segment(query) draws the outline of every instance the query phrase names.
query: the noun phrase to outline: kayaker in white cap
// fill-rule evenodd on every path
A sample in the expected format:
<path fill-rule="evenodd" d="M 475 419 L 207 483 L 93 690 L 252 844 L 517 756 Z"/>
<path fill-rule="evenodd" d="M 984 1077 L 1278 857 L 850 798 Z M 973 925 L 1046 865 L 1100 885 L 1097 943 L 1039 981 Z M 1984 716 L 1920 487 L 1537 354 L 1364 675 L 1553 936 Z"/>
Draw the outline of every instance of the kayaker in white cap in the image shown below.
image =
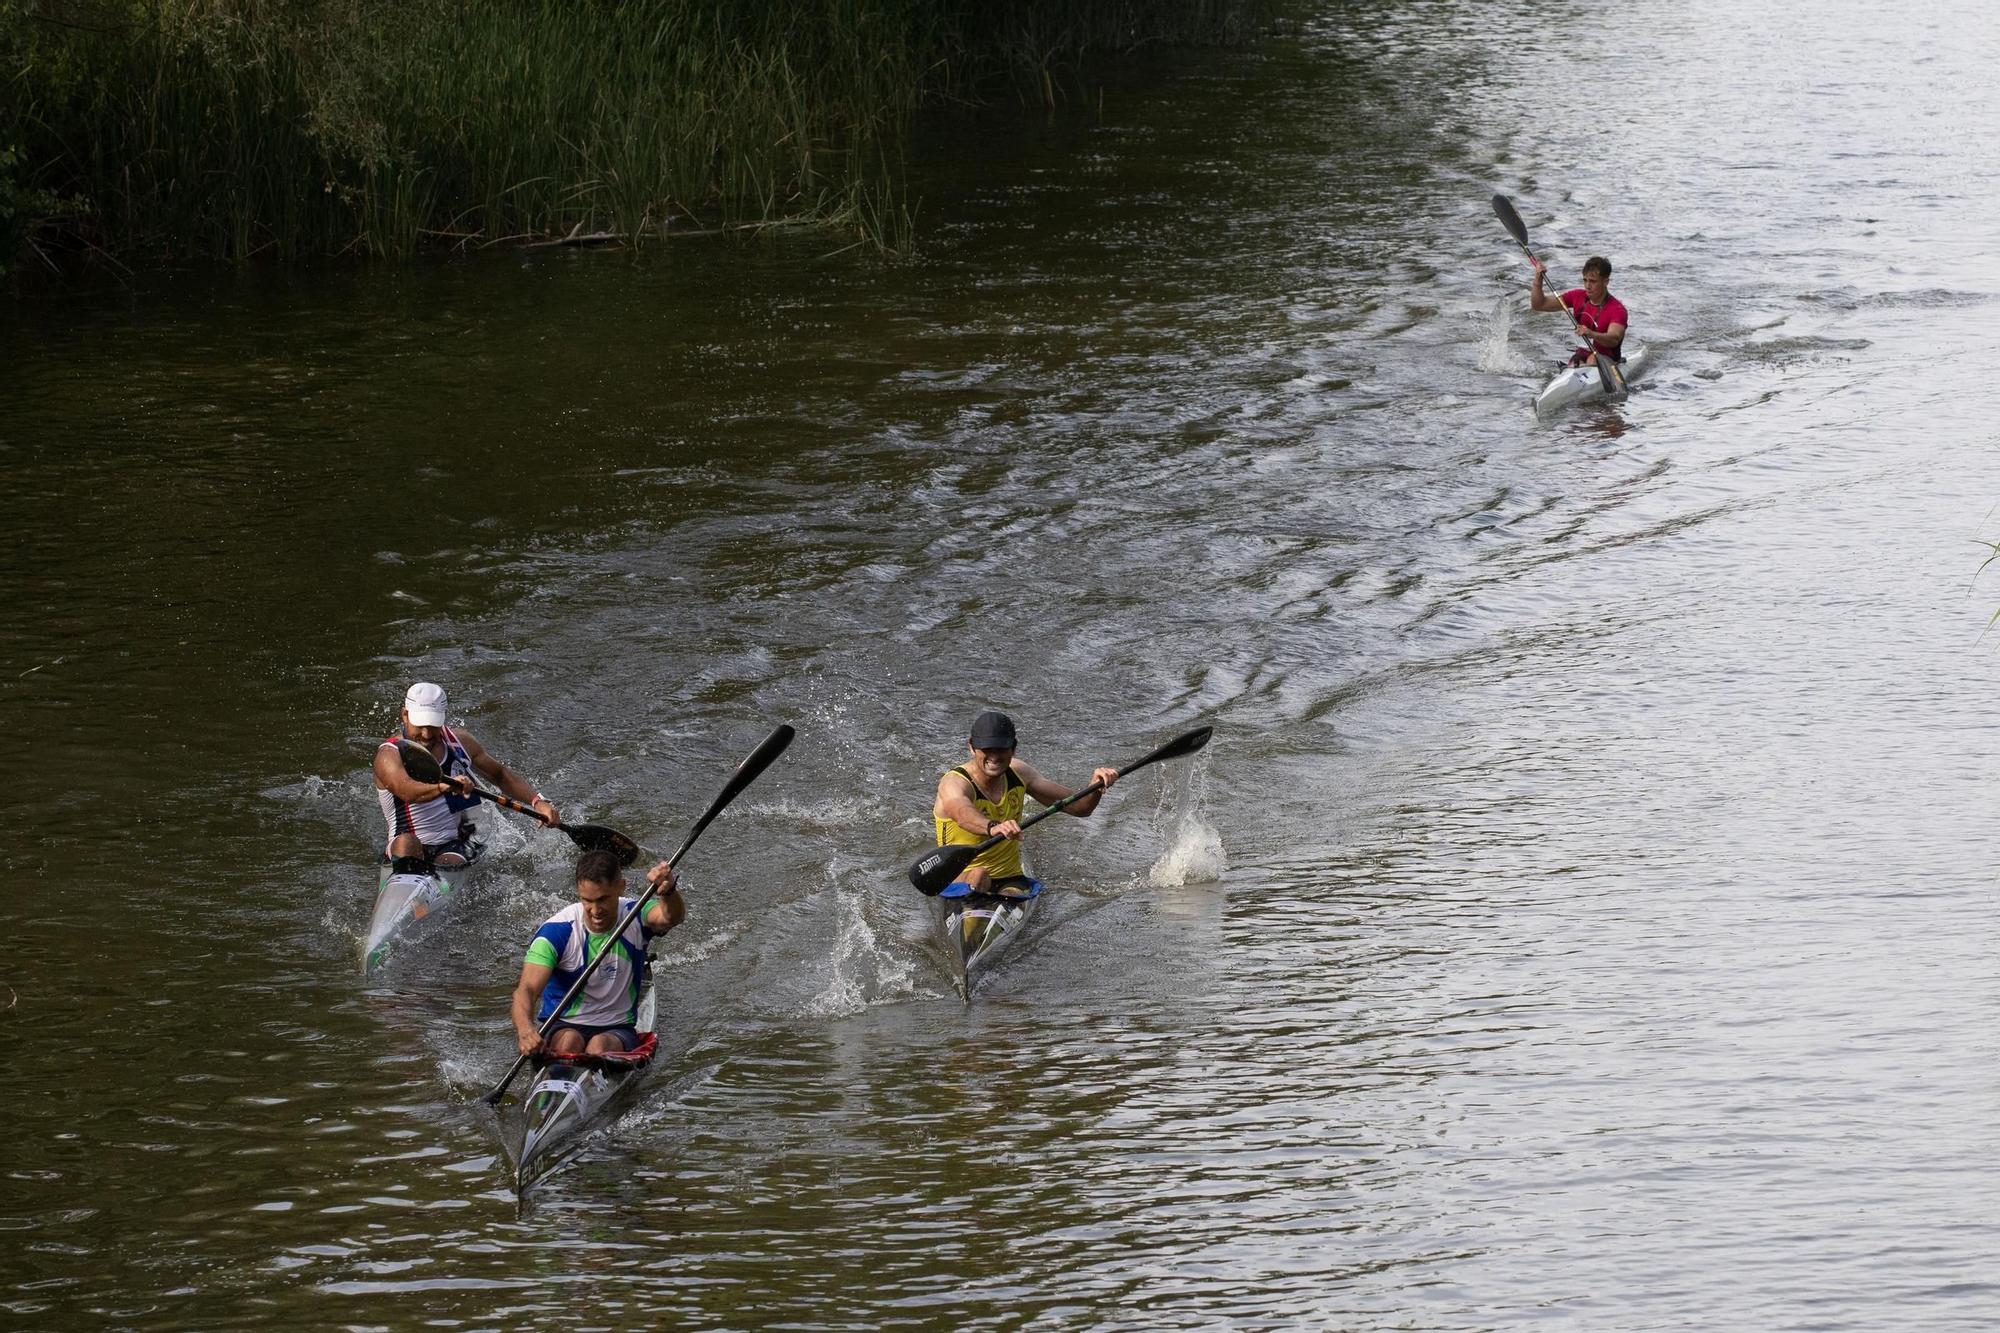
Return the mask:
<path fill-rule="evenodd" d="M 470 735 L 447 725 L 447 693 L 436 683 L 420 682 L 408 687 L 400 713 L 400 729 L 379 744 L 373 763 L 375 788 L 388 828 L 388 858 L 418 857 L 441 869 L 464 865 L 472 860 L 474 827 L 464 812 L 473 806 L 471 774 L 485 775 L 505 795 L 532 806 L 551 826 L 559 820 L 558 810 L 535 787 L 490 754 Z M 421 783 L 409 775 L 396 746 L 400 740 L 422 745 L 437 761 L 446 781 Z"/>
<path fill-rule="evenodd" d="M 1027 796 L 1046 806 L 1069 797 L 1073 790 L 1049 780 L 1016 756 L 1017 735 L 1014 723 L 1006 714 L 988 710 L 975 718 L 968 741 L 969 761 L 944 773 L 939 782 L 933 808 L 938 845 L 975 844 L 997 834 L 1008 840 L 975 859 L 958 877 L 974 893 L 1004 893 L 1024 890 L 1029 882 L 1022 865 L 1019 822 Z M 1119 776 L 1116 767 L 1099 766 L 1089 779 L 1102 784 L 1100 789 L 1065 808 L 1065 813 L 1087 818 Z"/>

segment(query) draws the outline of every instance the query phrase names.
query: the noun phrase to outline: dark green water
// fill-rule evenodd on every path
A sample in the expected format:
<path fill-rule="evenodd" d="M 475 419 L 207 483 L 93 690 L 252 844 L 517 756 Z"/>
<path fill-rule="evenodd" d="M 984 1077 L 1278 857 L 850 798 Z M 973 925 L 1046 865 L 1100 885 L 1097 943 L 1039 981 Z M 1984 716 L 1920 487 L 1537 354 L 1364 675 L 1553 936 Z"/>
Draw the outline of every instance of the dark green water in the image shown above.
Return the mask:
<path fill-rule="evenodd" d="M 1817 0 L 1778 61 L 1720 5 L 1637 13 L 1615 41 L 1483 3 L 1328 17 L 1251 54 L 1163 60 L 1087 114 L 935 127 L 919 151 L 921 252 L 886 265 L 816 237 L 614 254 L 496 254 L 388 270 L 167 277 L 0 314 L 0 734 L 12 780 L 1 842 L 11 1149 L 0 1177 L 0 1305 L 12 1326 L 1371 1328 L 1989 1328 L 1995 1316 L 1994 1036 L 1990 582 L 1973 577 L 1992 522 L 1996 269 L 1985 18 L 1923 4 L 1896 26 L 1851 0 Z M 801 738 L 685 861 L 690 921 L 661 947 L 665 1058 L 633 1113 L 518 1208 L 499 1123 L 476 1102 L 509 1062 L 504 1003 L 521 947 L 564 896 L 569 844 L 489 813 L 494 850 L 440 946 L 363 986 L 357 965 L 380 829 L 364 766 L 413 678 L 444 681 L 458 721 L 580 817 L 672 849 L 739 757 L 780 720 Z M 1018 716 L 1027 758 L 1067 781 L 1201 724 L 1218 730 L 1201 760 L 1135 775 L 1091 821 L 1051 820 L 1030 836 L 1050 901 L 970 1006 L 960 1005 L 903 868 L 927 844 L 929 791 L 984 706 Z M 1657 366 L 1629 401 L 1537 421 L 1526 405 L 1562 340 L 1521 302 L 1525 270 L 1487 205 L 1510 193 L 1560 274 L 1604 250 Z"/>

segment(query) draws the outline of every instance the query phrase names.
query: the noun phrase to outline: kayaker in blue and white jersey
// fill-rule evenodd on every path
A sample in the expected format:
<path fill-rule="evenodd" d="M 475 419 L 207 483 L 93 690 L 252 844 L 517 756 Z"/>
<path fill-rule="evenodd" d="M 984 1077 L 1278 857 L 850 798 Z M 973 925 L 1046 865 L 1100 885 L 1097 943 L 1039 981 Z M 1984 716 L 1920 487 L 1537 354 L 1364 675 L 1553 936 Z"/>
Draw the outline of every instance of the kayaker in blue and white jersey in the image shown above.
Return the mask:
<path fill-rule="evenodd" d="M 976 858 L 958 878 L 973 893 L 1000 893 L 1027 888 L 1029 880 L 1024 871 L 1020 845 L 1020 819 L 1027 796 L 1046 806 L 1069 797 L 1073 791 L 1048 779 L 1017 756 L 1017 733 L 1013 719 L 1002 713 L 987 710 L 975 718 L 968 741 L 969 760 L 940 777 L 933 808 L 938 845 L 975 844 L 997 834 L 1009 840 Z M 1100 766 L 1090 776 L 1103 787 L 1066 808 L 1068 814 L 1087 818 L 1119 776 L 1116 767 Z"/>
<path fill-rule="evenodd" d="M 1543 291 L 1545 266 L 1536 259 L 1530 295 L 1531 310 L 1567 312 L 1586 346 L 1578 348 L 1570 357 L 1569 366 L 1594 364 L 1600 356 L 1614 362 L 1623 362 L 1622 348 L 1629 322 L 1629 313 L 1620 300 L 1608 292 L 1612 269 L 1609 259 L 1592 255 L 1582 268 L 1582 285 L 1553 298 Z"/>
<path fill-rule="evenodd" d="M 637 899 L 623 896 L 624 875 L 614 855 L 596 849 L 580 856 L 576 871 L 577 901 L 547 919 L 530 943 L 512 1000 L 511 1016 L 522 1055 L 620 1052 L 633 1049 L 640 1041 L 635 1026 L 641 989 L 646 983 L 646 955 L 651 941 L 667 933 L 686 918 L 672 865 L 662 860 L 647 871 L 647 882 L 659 887 L 655 898 L 620 937 L 611 933 Z M 538 1032 L 590 962 L 607 949 L 614 951 L 593 973 L 582 995 L 571 1003 L 543 1041 Z"/>
<path fill-rule="evenodd" d="M 408 688 L 400 714 L 399 734 L 383 739 L 372 762 L 376 793 L 388 827 L 387 857 L 418 858 L 444 869 L 467 864 L 472 856 L 474 828 L 465 812 L 473 805 L 471 773 L 483 774 L 507 795 L 534 808 L 551 826 L 560 819 L 556 808 L 529 783 L 488 752 L 469 734 L 447 726 L 447 695 L 441 686 L 423 681 Z M 419 782 L 409 776 L 397 747 L 399 740 L 421 745 L 438 760 L 445 782 Z"/>

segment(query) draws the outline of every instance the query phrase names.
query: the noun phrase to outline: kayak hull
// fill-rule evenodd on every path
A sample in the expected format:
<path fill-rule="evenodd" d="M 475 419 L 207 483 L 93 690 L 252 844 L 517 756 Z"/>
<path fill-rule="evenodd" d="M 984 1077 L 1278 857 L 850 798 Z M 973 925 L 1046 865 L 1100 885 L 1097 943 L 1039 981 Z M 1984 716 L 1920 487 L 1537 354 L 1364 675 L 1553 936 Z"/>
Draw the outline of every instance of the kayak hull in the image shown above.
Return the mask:
<path fill-rule="evenodd" d="M 1536 396 L 1535 407 L 1537 414 L 1548 414 L 1578 403 L 1601 402 L 1608 398 L 1600 371 L 1592 365 L 1561 369 Z M 1619 365 L 1628 384 L 1636 381 L 1646 373 L 1651 360 L 1648 348 L 1638 348 Z"/>
<path fill-rule="evenodd" d="M 956 989 L 968 1003 L 977 980 L 1020 934 L 1034 913 L 1044 888 L 1041 881 L 1030 879 L 1024 892 L 1017 894 L 951 894 L 951 889 L 931 900 L 938 927 L 943 938 Z"/>
<path fill-rule="evenodd" d="M 372 975 L 403 947 L 420 940 L 461 899 L 463 886 L 477 863 L 484 844 L 472 843 L 474 855 L 466 865 L 447 869 L 397 873 L 386 863 L 379 870 L 377 895 L 362 950 L 363 976 Z"/>
<path fill-rule="evenodd" d="M 516 1155 L 515 1187 L 524 1196 L 530 1186 L 568 1158 L 592 1130 L 609 1124 L 632 1102 L 656 1057 L 656 1001 L 649 981 L 640 1000 L 635 1026 L 641 1037 L 640 1048 L 624 1060 L 557 1060 L 539 1064 L 534 1083 L 523 1103 L 524 1125 L 520 1148 Z"/>

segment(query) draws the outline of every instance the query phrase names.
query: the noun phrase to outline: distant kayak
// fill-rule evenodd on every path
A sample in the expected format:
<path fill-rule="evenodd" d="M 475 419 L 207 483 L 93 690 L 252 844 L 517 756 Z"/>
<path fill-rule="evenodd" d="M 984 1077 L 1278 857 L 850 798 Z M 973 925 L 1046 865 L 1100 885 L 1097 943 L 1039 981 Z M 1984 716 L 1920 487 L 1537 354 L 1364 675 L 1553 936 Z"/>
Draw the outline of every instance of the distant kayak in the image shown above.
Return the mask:
<path fill-rule="evenodd" d="M 1602 401 L 1607 397 L 1600 372 L 1596 366 L 1568 367 L 1558 372 L 1535 398 L 1535 409 L 1538 414 L 1547 414 L 1579 402 Z M 1635 382 L 1648 370 L 1651 361 L 1650 348 L 1640 347 L 1619 364 L 1627 384 Z"/>
<path fill-rule="evenodd" d="M 484 844 L 472 843 L 472 860 L 464 865 L 441 870 L 426 864 L 418 868 L 395 869 L 384 863 L 378 874 L 378 892 L 363 949 L 363 973 L 369 976 L 382 966 L 397 948 L 414 943 L 461 895 L 462 884 L 476 863 Z"/>

